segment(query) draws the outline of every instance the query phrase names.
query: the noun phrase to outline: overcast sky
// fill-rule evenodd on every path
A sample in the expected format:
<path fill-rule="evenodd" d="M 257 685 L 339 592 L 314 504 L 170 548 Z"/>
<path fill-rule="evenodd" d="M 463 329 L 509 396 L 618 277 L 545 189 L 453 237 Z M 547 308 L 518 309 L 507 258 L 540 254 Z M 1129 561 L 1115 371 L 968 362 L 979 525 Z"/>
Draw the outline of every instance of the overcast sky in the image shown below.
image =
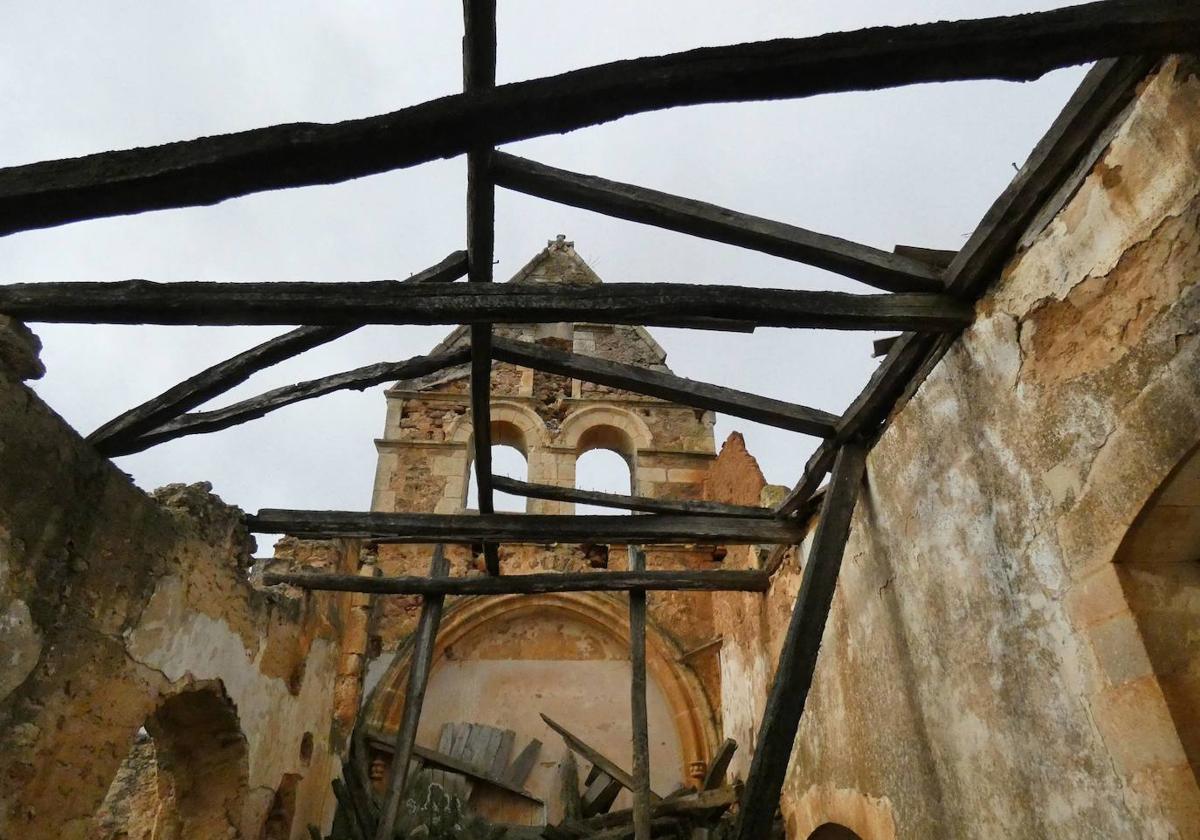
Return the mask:
<path fill-rule="evenodd" d="M 292 121 L 334 121 L 386 112 L 461 89 L 461 8 L 458 2 L 75 2 L 9 3 L 0 40 L 1 166 L 153 144 Z M 654 187 L 889 249 L 896 243 L 958 249 L 1078 84 L 1086 68 L 1071 68 L 1029 84 L 971 82 L 800 100 L 676 109 L 504 147 L 548 164 Z M 348 281 L 406 277 L 464 246 L 464 160 L 456 159 L 336 185 L 255 195 L 208 207 L 94 221 L 0 238 L 0 282 L 77 280 Z M 498 82 L 516 81 L 607 61 L 707 46 L 892 24 L 1015 13 L 1071 4 L 1041 0 L 862 0 L 716 3 L 610 0 L 599 3 L 500 0 Z M 237 429 L 175 441 L 117 462 L 147 490 L 168 482 L 209 480 L 222 497 L 251 511 L 260 507 L 367 508 L 384 412 L 382 387 L 300 403 Z M 788 261 L 499 191 L 497 201 L 496 279 L 506 279 L 558 233 L 564 233 L 606 282 L 661 281 L 868 292 L 868 287 Z M 137 327 L 34 324 L 49 372 L 34 388 L 82 433 L 205 367 L 282 331 L 280 327 Z M 873 368 L 869 333 L 770 330 L 744 335 L 655 329 L 676 373 L 840 412 L 859 391 Z M 427 352 L 450 327 L 371 327 L 260 374 L 210 407 L 297 380 Z M 793 484 L 816 441 L 733 418 L 718 418 L 717 441 L 740 429 L 771 483 Z"/>

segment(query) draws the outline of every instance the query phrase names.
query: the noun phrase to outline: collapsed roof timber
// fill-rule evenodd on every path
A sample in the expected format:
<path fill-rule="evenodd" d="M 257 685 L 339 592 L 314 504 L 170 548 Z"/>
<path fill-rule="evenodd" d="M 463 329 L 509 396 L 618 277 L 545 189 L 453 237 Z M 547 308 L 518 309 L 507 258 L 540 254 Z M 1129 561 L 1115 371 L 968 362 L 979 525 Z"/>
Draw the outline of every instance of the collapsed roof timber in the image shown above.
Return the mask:
<path fill-rule="evenodd" d="M 763 571 L 646 571 L 638 544 L 753 542 L 783 547 L 803 542 L 807 516 L 819 505 L 819 519 L 738 808 L 738 840 L 768 836 L 814 671 L 868 454 L 890 416 L 972 321 L 974 305 L 1027 230 L 1084 177 L 1098 138 L 1135 96 L 1135 87 L 1164 54 L 1194 50 L 1200 31 L 1200 6 L 1187 2 L 1114 0 L 1014 17 L 890 28 L 716 48 L 617 63 L 496 87 L 495 2 L 466 0 L 463 93 L 377 117 L 330 125 L 290 125 L 0 170 L 0 234 L 164 208 L 209 204 L 260 191 L 342 181 L 460 154 L 468 155 L 466 247 L 405 281 L 255 284 L 118 282 L 11 284 L 0 286 L 0 312 L 22 320 L 78 323 L 302 325 L 210 368 L 101 426 L 88 439 L 105 456 L 125 455 L 186 435 L 218 431 L 327 393 L 468 367 L 473 455 L 481 515 L 264 510 L 246 520 L 252 531 L 324 538 L 352 535 L 383 543 L 481 544 L 490 578 L 453 579 L 440 544 L 425 578 L 368 578 L 351 574 L 268 575 L 267 581 L 312 589 L 423 596 L 423 604 L 386 799 L 363 816 L 377 840 L 394 836 L 445 595 L 611 590 L 629 592 L 633 694 L 632 822 L 637 840 L 650 837 L 658 798 L 650 791 L 646 714 L 645 593 L 664 590 L 765 591 L 775 560 Z M 898 246 L 894 253 L 678 196 L 553 168 L 494 150 L 501 143 L 580 128 L 644 111 L 700 103 L 792 98 L 937 81 L 989 78 L 1022 80 L 1086 60 L 1098 62 L 1034 152 L 961 250 L 951 255 Z M 823 439 L 792 491 L 773 508 L 592 493 L 492 476 L 491 375 L 496 360 L 777 426 Z M 832 270 L 884 292 L 867 295 L 666 283 L 560 288 L 493 284 L 494 190 L 499 187 Z M 634 365 L 493 335 L 493 324 L 581 322 L 751 331 L 758 327 L 904 330 L 862 392 L 840 416 Z M 470 345 L 344 372 L 281 388 L 218 410 L 194 411 L 263 369 L 373 323 L 470 325 Z M 499 544 L 520 541 L 630 543 L 629 572 L 501 576 Z M 560 517 L 496 513 L 496 489 L 533 498 L 582 501 L 648 512 L 640 517 Z"/>

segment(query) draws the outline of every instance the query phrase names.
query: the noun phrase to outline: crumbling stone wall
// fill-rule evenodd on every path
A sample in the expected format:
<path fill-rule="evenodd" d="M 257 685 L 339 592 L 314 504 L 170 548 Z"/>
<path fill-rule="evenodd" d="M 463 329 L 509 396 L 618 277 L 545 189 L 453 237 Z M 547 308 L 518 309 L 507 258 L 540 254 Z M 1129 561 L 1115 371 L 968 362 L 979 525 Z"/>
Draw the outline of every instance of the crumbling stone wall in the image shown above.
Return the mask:
<path fill-rule="evenodd" d="M 1034 231 L 977 308 L 977 319 L 893 420 L 872 453 L 782 804 L 791 838 L 806 838 L 823 822 L 838 822 L 869 840 L 888 837 L 979 838 L 1190 837 L 1200 835 L 1200 795 L 1177 720 L 1173 718 L 1113 561 L 1146 503 L 1200 441 L 1200 83 L 1196 59 L 1171 59 L 1143 85 L 1135 105 L 1082 185 L 1043 230 Z M 716 614 L 727 641 L 723 655 L 724 726 L 744 733 L 756 727 L 764 690 L 763 668 L 773 669 L 800 575 L 790 558 L 765 598 L 723 595 Z"/>
<path fill-rule="evenodd" d="M 37 373 L 29 341 L 23 358 L 9 351 L 21 345 L 22 333 L 9 324 L 0 327 L 0 535 L 0 837 L 75 838 L 102 836 L 169 816 L 187 836 L 259 838 L 277 789 L 289 774 L 299 777 L 291 837 L 304 837 L 307 822 L 325 827 L 332 815 L 329 788 L 348 721 L 337 725 L 335 692 L 344 630 L 341 602 L 325 594 L 293 599 L 256 588 L 248 577 L 252 543 L 238 511 L 212 494 L 208 485 L 173 485 L 148 496 L 85 442 L 18 380 Z M 342 566 L 352 563 L 350 547 L 343 546 Z"/>

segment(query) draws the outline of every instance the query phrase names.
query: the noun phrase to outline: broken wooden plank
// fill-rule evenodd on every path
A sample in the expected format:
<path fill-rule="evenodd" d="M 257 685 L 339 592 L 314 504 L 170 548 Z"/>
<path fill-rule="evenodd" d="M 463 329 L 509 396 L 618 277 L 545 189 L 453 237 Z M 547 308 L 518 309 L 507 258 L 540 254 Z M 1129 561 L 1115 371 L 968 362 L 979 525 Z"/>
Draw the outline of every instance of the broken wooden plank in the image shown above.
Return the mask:
<path fill-rule="evenodd" d="M 652 818 L 658 818 L 672 816 L 703 816 L 709 813 L 722 811 L 739 802 L 742 785 L 722 786 L 698 792 L 694 792 L 676 797 L 669 797 L 652 806 Z M 632 822 L 632 809 L 625 809 L 577 821 L 575 825 L 592 831 L 614 827 Z"/>
<path fill-rule="evenodd" d="M 536 763 L 542 744 L 539 739 L 534 738 L 524 747 L 505 772 L 503 778 L 509 783 L 516 786 L 523 786 Z"/>
<path fill-rule="evenodd" d="M 503 576 L 503 580 L 486 577 L 445 578 L 411 577 L 372 577 L 316 573 L 265 573 L 264 585 L 289 585 L 308 590 L 361 592 L 380 595 L 496 595 L 568 592 L 677 591 L 732 591 L 765 592 L 769 587 L 769 576 L 758 570 L 658 570 L 643 572 L 552 572 Z"/>
<path fill-rule="evenodd" d="M 395 738 L 389 782 L 383 810 L 374 836 L 376 840 L 389 840 L 393 837 L 409 770 L 409 763 L 414 751 L 416 734 L 431 667 L 438 629 L 444 604 L 444 597 L 439 595 L 425 596 L 414 636 L 407 685 L 401 719 Z M 431 578 L 443 578 L 449 574 L 449 564 L 442 545 L 438 543 L 433 550 L 429 574 Z"/>
<path fill-rule="evenodd" d="M 902 245 L 897 244 L 893 249 L 894 254 L 916 260 L 944 271 L 957 255 L 957 251 L 951 250 Z"/>
<path fill-rule="evenodd" d="M 504 493 L 542 499 L 625 509 L 649 513 L 682 514 L 762 518 L 771 518 L 774 514 L 772 509 L 727 504 L 702 500 L 668 499 L 634 496 L 533 483 L 498 475 L 494 477 L 494 487 Z"/>
<path fill-rule="evenodd" d="M 245 520 L 252 532 L 316 538 L 354 536 L 395 543 L 450 542 L 454 543 L 499 542 L 518 542 L 658 544 L 759 544 L 799 542 L 805 533 L 800 525 L 787 520 L 689 515 L 650 514 L 639 516 L 611 515 L 572 516 L 512 513 L 482 514 L 478 515 L 262 509 Z"/>
<path fill-rule="evenodd" d="M 928 263 L 906 255 L 890 253 L 833 236 L 642 187 L 560 169 L 504 153 L 494 155 L 491 172 L 499 186 L 552 201 L 719 242 L 747 248 L 831 271 L 887 291 L 942 291 L 941 272 Z"/>
<path fill-rule="evenodd" d="M 488 769 L 489 774 L 496 778 L 502 778 L 510 762 L 515 741 L 516 733 L 509 728 L 502 731 L 500 741 Z M 523 784 L 523 778 L 519 784 Z"/>
<path fill-rule="evenodd" d="M 510 783 L 507 779 L 494 777 L 488 772 L 461 758 L 457 758 L 442 752 L 424 747 L 418 744 L 413 746 L 413 754 L 419 757 L 432 767 L 437 767 L 447 771 L 469 777 L 474 780 L 500 788 L 530 801 L 543 805 L 543 801 L 518 785 Z"/>
<path fill-rule="evenodd" d="M 725 777 L 738 746 L 734 739 L 726 738 L 722 743 L 715 754 L 707 770 L 701 786 L 702 791 L 711 791 L 721 787 L 724 783 Z"/>
<path fill-rule="evenodd" d="M 741 320 L 768 327 L 862 330 L 915 329 L 931 331 L 957 330 L 971 321 L 973 308 L 945 295 L 929 293 L 858 295 L 836 292 L 667 283 L 631 283 L 565 287 L 555 284 L 410 285 L 392 280 L 351 283 L 242 283 L 196 282 L 161 283 L 133 280 L 116 282 L 37 283 L 0 285 L 0 311 L 20 320 L 50 322 L 201 325 L 271 324 L 434 324 L 587 322 L 671 327 L 698 317 Z"/>
<path fill-rule="evenodd" d="M 650 840 L 651 821 L 649 776 L 650 772 L 647 701 L 646 627 L 647 597 L 645 591 L 629 591 L 629 611 L 631 664 L 631 707 L 633 800 L 633 821 L 636 840 Z M 634 573 L 646 571 L 646 559 L 644 551 L 640 547 L 632 545 L 628 547 L 629 570 Z"/>
<path fill-rule="evenodd" d="M 541 718 L 556 732 L 562 737 L 569 747 L 595 766 L 618 782 L 627 789 L 634 791 L 634 781 L 631 775 L 601 753 L 545 714 L 540 714 Z M 658 803 L 662 798 L 650 790 L 649 795 L 651 802 Z"/>
<path fill-rule="evenodd" d="M 901 336 L 895 335 L 873 340 L 872 345 L 872 358 L 885 357 Z"/>
<path fill-rule="evenodd" d="M 338 182 L 460 154 L 481 143 L 495 145 L 578 129 L 633 114 L 685 105 L 792 98 L 931 82 L 991 78 L 1029 81 L 1057 68 L 1114 56 L 1192 51 L 1200 24 L 1200 9 L 1190 2 L 1111 0 L 1018 16 L 889 27 L 691 50 L 664 56 L 614 62 L 543 78 L 503 85 L 487 91 L 448 96 L 383 115 L 331 124 L 287 124 L 166 144 L 0 169 L 0 235 L 81 220 L 170 208 L 205 205 L 265 190 Z"/>
<path fill-rule="evenodd" d="M 358 328 L 353 326 L 306 326 L 269 340 L 206 369 L 102 425 L 86 438 L 103 454 L 108 455 L 114 443 L 131 440 L 235 387 L 255 373 L 308 350 L 337 339 Z M 439 263 L 403 281 L 409 283 L 453 282 L 466 274 L 467 256 L 466 251 L 456 251 Z"/>
<path fill-rule="evenodd" d="M 838 417 L 827 412 L 726 387 L 690 380 L 671 373 L 555 349 L 543 345 L 506 339 L 494 339 L 493 354 L 499 360 L 525 367 L 618 388 L 667 400 L 676 404 L 716 411 L 777 427 L 824 437 L 833 436 Z"/>
<path fill-rule="evenodd" d="M 581 795 L 579 785 L 578 769 L 574 751 L 568 749 L 559 766 L 559 778 L 560 798 L 564 820 L 572 820 L 581 818 L 582 808 Z"/>
<path fill-rule="evenodd" d="M 624 786 L 617 780 L 593 765 L 581 800 L 581 815 L 585 818 L 605 813 L 609 810 Z"/>
<path fill-rule="evenodd" d="M 421 376 L 463 364 L 469 359 L 469 347 L 440 353 L 414 357 L 398 362 L 379 363 L 324 377 L 278 388 L 222 408 L 185 414 L 137 437 L 114 440 L 106 447 L 105 454 L 111 457 L 135 453 L 179 437 L 215 432 L 257 419 L 281 408 L 342 390 L 360 390 L 375 385 Z"/>
<path fill-rule="evenodd" d="M 736 835 L 737 840 L 759 840 L 767 835 L 777 806 L 792 750 L 815 670 L 823 634 L 830 609 L 860 487 L 863 480 L 867 448 L 861 443 L 848 443 L 839 451 L 814 538 L 804 569 L 801 583 L 757 736 Z"/>

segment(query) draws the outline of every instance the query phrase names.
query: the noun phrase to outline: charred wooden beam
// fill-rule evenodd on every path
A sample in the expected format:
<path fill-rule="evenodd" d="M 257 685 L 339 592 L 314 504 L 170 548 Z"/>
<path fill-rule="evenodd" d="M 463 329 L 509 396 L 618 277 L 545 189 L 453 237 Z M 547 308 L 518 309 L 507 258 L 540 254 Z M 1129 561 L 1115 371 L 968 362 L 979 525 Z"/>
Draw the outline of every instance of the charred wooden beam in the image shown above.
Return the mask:
<path fill-rule="evenodd" d="M 308 350 L 341 337 L 358 328 L 353 326 L 306 326 L 269 340 L 206 369 L 148 401 L 120 415 L 101 426 L 86 438 L 104 455 L 114 454 L 113 445 L 128 442 L 245 381 L 255 373 Z M 403 281 L 409 283 L 451 282 L 465 276 L 467 269 L 467 252 L 458 250 L 439 263 Z"/>
<path fill-rule="evenodd" d="M 924 262 L 905 255 L 890 253 L 833 236 L 642 187 L 560 169 L 504 153 L 496 153 L 491 171 L 497 184 L 508 189 L 620 218 L 750 249 L 819 267 L 888 291 L 942 291 L 941 271 Z"/>
<path fill-rule="evenodd" d="M 633 803 L 634 840 L 651 840 L 650 762 L 648 729 L 646 639 L 647 595 L 645 591 L 631 590 L 628 595 L 629 601 L 631 668 L 631 704 Z M 630 545 L 628 549 L 630 571 L 636 573 L 646 571 L 645 552 L 640 547 Z"/>
<path fill-rule="evenodd" d="M 415 743 L 412 754 L 418 756 L 426 765 L 467 776 L 473 779 L 509 792 L 540 805 L 545 802 L 518 785 L 514 785 L 507 780 L 467 762 Z"/>
<path fill-rule="evenodd" d="M 470 397 L 474 453 L 473 464 L 476 480 L 478 510 L 484 514 L 494 513 L 490 407 L 492 327 L 490 323 L 473 323 L 470 328 L 471 365 L 470 378 Z M 493 279 L 495 189 L 489 171 L 493 149 L 488 143 L 470 148 L 467 158 L 467 233 L 470 283 L 491 283 Z M 463 74 L 464 90 L 467 96 L 483 95 L 495 88 L 497 45 L 496 41 L 495 0 L 464 0 Z M 500 573 L 498 544 L 485 541 L 483 548 L 486 569 L 492 576 Z"/>
<path fill-rule="evenodd" d="M 720 788 L 724 783 L 725 777 L 733 757 L 736 752 L 738 745 L 734 739 L 726 738 L 718 749 L 708 768 L 701 786 L 701 791 L 712 791 Z"/>
<path fill-rule="evenodd" d="M 290 124 L 155 146 L 0 169 L 0 234 L 94 218 L 176 207 L 206 205 L 264 190 L 339 182 L 460 154 L 481 143 L 494 145 L 581 128 L 637 113 L 694 104 L 792 98 L 931 82 L 991 78 L 1030 81 L 1053 69 L 1113 56 L 1191 51 L 1200 25 L 1200 10 L 1194 4 L 1164 0 L 1108 0 L 1045 12 L 1007 17 L 891 27 L 693 50 L 659 57 L 620 61 L 544 78 L 503 85 L 483 94 L 452 95 L 380 116 L 331 124 Z"/>
<path fill-rule="evenodd" d="M 872 358 L 886 357 L 887 354 L 899 339 L 900 335 L 895 335 L 873 340 L 872 345 Z"/>
<path fill-rule="evenodd" d="M 443 353 L 415 357 L 403 361 L 370 365 L 333 375 L 278 388 L 220 409 L 185 414 L 133 439 L 114 440 L 105 447 L 109 457 L 135 453 L 176 438 L 218 431 L 256 419 L 280 408 L 341 390 L 360 390 L 374 385 L 421 376 L 469 362 L 470 348 L 461 348 Z"/>
<path fill-rule="evenodd" d="M 774 510 L 767 508 L 733 505 L 703 500 L 665 499 L 624 495 L 528 482 L 497 475 L 494 479 L 494 486 L 499 491 L 515 495 L 549 500 L 625 509 L 649 513 L 702 515 L 761 518 L 771 518 Z"/>
<path fill-rule="evenodd" d="M 652 817 L 657 818 L 672 816 L 685 816 L 702 818 L 712 813 L 723 811 L 740 800 L 741 784 L 723 787 L 719 786 L 699 792 L 667 797 L 652 807 Z M 592 817 L 572 823 L 571 827 L 579 826 L 593 831 L 602 829 L 611 828 L 631 823 L 633 817 L 631 809 L 626 809 Z"/>
<path fill-rule="evenodd" d="M 803 538 L 803 527 L 789 520 L 688 515 L 657 515 L 631 516 L 619 515 L 573 516 L 502 513 L 474 515 L 265 509 L 245 518 L 252 532 L 317 538 L 354 536 L 394 543 L 414 543 L 435 542 L 472 543 L 486 541 L 506 542 L 664 544 L 754 544 L 797 543 Z"/>
<path fill-rule="evenodd" d="M 526 367 L 657 397 L 677 404 L 717 411 L 768 425 L 825 437 L 832 436 L 836 428 L 837 416 L 823 411 L 708 383 L 694 381 L 666 372 L 555 349 L 543 345 L 497 338 L 493 343 L 493 353 L 499 360 Z"/>
<path fill-rule="evenodd" d="M 818 489 L 824 477 L 832 467 L 840 441 L 851 440 L 871 431 L 883 422 L 897 399 L 909 384 L 914 373 L 936 340 L 934 336 L 912 333 L 906 333 L 897 338 L 867 384 L 839 420 L 835 439 L 824 441 L 810 458 L 800 481 L 776 508 L 777 516 L 790 516 L 805 506 Z"/>
<path fill-rule="evenodd" d="M 543 721 L 563 738 L 569 748 L 591 763 L 597 768 L 618 782 L 628 790 L 633 791 L 635 783 L 630 773 L 626 771 L 606 756 L 545 714 L 540 714 Z M 657 804 L 662 801 L 661 797 L 651 791 L 649 794 L 652 804 Z"/>
<path fill-rule="evenodd" d="M 972 308 L 945 295 L 918 293 L 870 295 L 725 286 L 657 283 L 630 283 L 564 288 L 553 286 L 480 283 L 454 286 L 404 284 L 396 281 L 349 283 L 233 283 L 189 282 L 163 284 L 135 280 L 110 283 L 99 282 L 14 284 L 0 286 L 0 312 L 25 321 L 96 323 L 215 325 L 256 324 L 415 324 L 592 322 L 652 326 L 697 325 L 695 318 L 747 321 L 766 327 L 881 330 L 903 328 L 937 331 L 956 330 L 971 322 Z"/>
<path fill-rule="evenodd" d="M 438 629 L 444 605 L 444 595 L 432 594 L 424 598 L 415 634 L 401 721 L 394 740 L 392 761 L 385 804 L 375 831 L 375 840 L 391 840 L 395 833 L 395 826 L 408 776 L 409 763 L 413 753 L 420 716 L 431 667 Z M 438 544 L 434 548 L 430 566 L 430 580 L 445 579 L 449 572 L 449 564 L 442 545 Z"/>
<path fill-rule="evenodd" d="M 859 443 L 845 444 L 839 451 L 817 529 L 805 565 L 801 583 L 757 736 L 736 835 L 737 840 L 756 840 L 768 836 L 816 665 L 825 625 L 830 609 L 864 471 L 867 448 Z"/>
<path fill-rule="evenodd" d="M 904 245 L 896 245 L 893 249 L 894 254 L 915 260 L 944 271 L 957 255 L 957 251 Z"/>
<path fill-rule="evenodd" d="M 308 590 L 358 592 L 380 595 L 434 595 L 473 596 L 575 592 L 682 591 L 742 591 L 763 592 L 769 588 L 769 577 L 756 570 L 673 570 L 674 571 L 546 573 L 460 578 L 399 577 L 367 577 L 352 575 L 306 573 L 265 573 L 263 582 L 268 585 L 285 584 Z"/>

